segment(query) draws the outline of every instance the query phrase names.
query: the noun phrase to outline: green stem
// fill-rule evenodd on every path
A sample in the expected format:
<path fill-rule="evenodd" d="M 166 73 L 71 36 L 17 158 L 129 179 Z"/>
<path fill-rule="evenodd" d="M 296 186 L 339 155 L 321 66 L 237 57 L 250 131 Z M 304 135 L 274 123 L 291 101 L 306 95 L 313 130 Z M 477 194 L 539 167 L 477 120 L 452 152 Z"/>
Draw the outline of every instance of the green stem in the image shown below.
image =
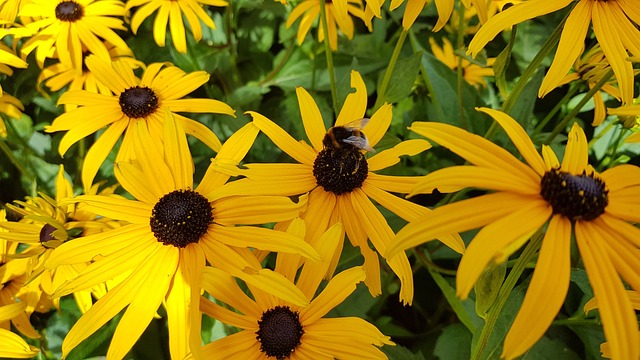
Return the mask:
<path fill-rule="evenodd" d="M 481 359 L 482 354 L 486 347 L 490 336 L 493 332 L 497 320 L 510 294 L 515 286 L 523 271 L 527 268 L 527 264 L 533 259 L 542 242 L 543 235 L 542 231 L 538 231 L 529 242 L 518 259 L 501 287 L 497 298 L 495 302 L 488 312 L 485 322 L 480 334 L 471 358 L 476 360 Z"/>
<path fill-rule="evenodd" d="M 569 90 L 565 96 L 559 101 L 558 101 L 554 107 L 536 127 L 532 135 L 532 138 L 539 134 L 546 125 L 555 115 L 562 107 L 564 105 L 573 97 L 579 88 L 579 86 L 572 86 Z"/>
<path fill-rule="evenodd" d="M 384 76 L 379 89 L 378 90 L 378 95 L 376 101 L 374 105 L 374 112 L 384 103 L 385 95 L 387 89 L 396 63 L 409 31 L 403 29 L 399 37 L 393 52 L 387 68 L 385 71 Z"/>
<path fill-rule="evenodd" d="M 274 68 L 259 84 L 260 86 L 264 86 L 274 79 L 286 64 L 291 57 L 296 47 L 295 42 L 296 44 L 296 39 L 292 38 L 287 47 L 283 56 L 279 62 Z"/>
<path fill-rule="evenodd" d="M 320 5 L 320 11 L 321 19 L 324 35 L 324 43 L 327 66 L 330 81 L 332 101 L 334 111 L 337 115 L 340 110 L 338 106 L 337 91 L 337 87 L 335 77 L 334 67 L 332 55 L 332 50 L 330 46 L 329 35 L 327 29 L 328 29 L 328 25 L 326 13 L 326 6 L 324 1 L 319 1 Z"/>
<path fill-rule="evenodd" d="M 521 93 L 530 79 L 538 70 L 543 60 L 553 49 L 559 41 L 564 25 L 566 18 L 566 16 L 546 41 L 540 50 L 532 60 L 525 70 L 507 98 L 505 100 L 502 107 L 502 111 L 508 114 L 516 103 Z"/>
<path fill-rule="evenodd" d="M 613 72 L 610 68 L 609 71 L 590 89 L 576 106 L 559 122 L 553 130 L 544 141 L 544 144 L 550 144 L 553 139 L 561 132 L 565 129 L 569 122 L 575 118 L 575 117 L 586 103 L 591 100 L 595 93 L 601 89 L 604 84 L 613 76 Z"/>

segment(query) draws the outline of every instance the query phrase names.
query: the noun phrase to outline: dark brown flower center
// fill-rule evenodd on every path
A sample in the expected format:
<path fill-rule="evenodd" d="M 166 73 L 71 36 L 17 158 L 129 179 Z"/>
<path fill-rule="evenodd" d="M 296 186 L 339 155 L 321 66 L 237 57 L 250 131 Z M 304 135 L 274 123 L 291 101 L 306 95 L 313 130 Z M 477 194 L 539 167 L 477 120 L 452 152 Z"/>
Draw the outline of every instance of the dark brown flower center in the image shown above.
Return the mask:
<path fill-rule="evenodd" d="M 256 333 L 256 338 L 261 344 L 261 351 L 269 357 L 274 357 L 279 360 L 289 358 L 290 356 L 301 343 L 301 337 L 305 333 L 299 319 L 299 313 L 291 310 L 288 306 L 277 306 L 274 308 L 270 309 L 263 313 L 261 320 L 258 321 L 259 329 Z"/>
<path fill-rule="evenodd" d="M 541 195 L 552 207 L 554 214 L 560 214 L 574 221 L 579 220 L 593 220 L 603 214 L 608 203 L 608 192 L 603 181 L 592 173 L 588 175 L 584 172 L 580 175 L 574 175 L 557 169 L 553 169 L 545 173 L 541 181 Z"/>
<path fill-rule="evenodd" d="M 75 22 L 83 17 L 84 13 L 82 6 L 77 3 L 73 1 L 63 1 L 58 4 L 55 9 L 55 15 L 58 20 L 62 21 L 71 22 Z"/>
<path fill-rule="evenodd" d="M 119 103 L 124 114 L 131 118 L 144 118 L 152 114 L 157 108 L 159 104 L 158 98 L 155 92 L 151 89 L 145 86 L 136 86 L 127 89 L 120 94 Z"/>
<path fill-rule="evenodd" d="M 313 173 L 318 185 L 322 186 L 325 191 L 332 192 L 337 195 L 350 192 L 361 187 L 368 175 L 368 164 L 364 154 L 355 146 L 348 144 L 343 144 L 340 148 L 332 147 L 326 147 L 319 152 L 314 162 Z"/>
<path fill-rule="evenodd" d="M 190 190 L 176 190 L 164 196 L 157 202 L 152 211 L 150 222 L 151 229 L 157 240 L 161 242 L 165 245 L 171 245 L 182 248 L 192 243 L 197 243 L 200 238 L 207 230 L 209 225 L 213 220 L 211 205 L 205 197 L 197 192 Z"/>
<path fill-rule="evenodd" d="M 42 228 L 39 235 L 39 240 L 41 244 L 45 247 L 47 247 L 47 242 L 51 241 L 56 239 L 53 234 L 57 229 L 53 226 L 47 223 Z"/>

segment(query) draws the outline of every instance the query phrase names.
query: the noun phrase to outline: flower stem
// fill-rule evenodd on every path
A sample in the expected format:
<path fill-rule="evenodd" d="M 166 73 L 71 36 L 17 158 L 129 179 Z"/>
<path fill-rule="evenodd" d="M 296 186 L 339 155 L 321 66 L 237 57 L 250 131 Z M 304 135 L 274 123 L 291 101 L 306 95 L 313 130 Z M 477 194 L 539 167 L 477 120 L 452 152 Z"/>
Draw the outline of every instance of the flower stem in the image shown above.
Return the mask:
<path fill-rule="evenodd" d="M 337 93 L 337 88 L 334 69 L 332 54 L 332 50 L 330 46 L 329 35 L 327 29 L 328 29 L 328 25 L 326 13 L 326 5 L 324 1 L 319 1 L 320 5 L 320 12 L 322 24 L 324 35 L 324 42 L 325 52 L 327 64 L 327 68 L 329 75 L 331 89 L 332 103 L 334 111 L 336 114 L 341 110 L 338 106 Z"/>
<path fill-rule="evenodd" d="M 532 238 L 514 265 L 502 286 L 495 302 L 490 309 L 485 320 L 485 323 L 478 338 L 478 340 L 472 354 L 471 359 L 477 360 L 481 359 L 482 354 L 486 347 L 490 336 L 493 332 L 497 320 L 510 294 L 515 286 L 523 271 L 526 269 L 527 265 L 533 258 L 537 252 L 542 242 L 543 233 L 539 230 Z"/>
<path fill-rule="evenodd" d="M 464 77 L 462 63 L 464 59 L 460 56 L 456 56 L 457 60 L 457 88 L 458 108 L 460 119 L 460 123 L 463 129 L 467 129 L 469 128 L 464 115 L 464 100 L 462 95 L 464 82 L 465 81 Z M 466 22 L 464 21 L 465 7 L 459 4 L 459 22 L 456 45 L 458 49 L 464 46 L 464 34 Z"/>
<path fill-rule="evenodd" d="M 376 101 L 374 105 L 374 112 L 384 103 L 385 95 L 387 89 L 396 63 L 409 31 L 403 29 L 399 37 L 393 52 L 387 68 L 385 71 L 384 76 L 379 89 L 378 90 L 378 95 Z"/>
<path fill-rule="evenodd" d="M 541 49 L 531 61 L 512 90 L 509 95 L 505 100 L 502 107 L 502 111 L 508 114 L 514 107 L 520 95 L 526 86 L 531 77 L 538 71 L 543 60 L 556 46 L 559 41 L 566 20 L 566 16 L 561 23 L 556 28 L 543 45 Z"/>
<path fill-rule="evenodd" d="M 613 76 L 613 70 L 609 68 L 609 71 L 591 88 L 589 92 L 587 92 L 576 106 L 559 122 L 545 140 L 543 144 L 550 144 L 553 139 L 562 131 L 563 131 L 571 120 L 575 118 L 575 117 L 586 103 L 591 100 L 595 93 L 601 89 L 604 84 Z"/>
<path fill-rule="evenodd" d="M 577 91 L 579 87 L 577 86 L 572 86 L 567 93 L 554 107 L 536 127 L 532 135 L 532 138 L 535 138 L 542 130 L 546 125 L 561 108 L 564 105 L 574 96 Z"/>

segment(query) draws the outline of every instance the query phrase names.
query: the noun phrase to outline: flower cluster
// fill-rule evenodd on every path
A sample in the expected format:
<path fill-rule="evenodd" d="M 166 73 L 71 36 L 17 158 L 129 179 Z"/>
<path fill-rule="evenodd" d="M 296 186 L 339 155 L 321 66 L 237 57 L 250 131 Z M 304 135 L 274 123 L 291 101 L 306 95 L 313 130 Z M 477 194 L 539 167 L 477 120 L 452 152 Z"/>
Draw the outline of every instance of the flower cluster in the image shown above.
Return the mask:
<path fill-rule="evenodd" d="M 0 183 L 3 187 L 0 215 L 0 358 L 52 358 L 291 359 L 381 359 L 410 357 L 411 352 L 442 358 L 457 353 L 461 359 L 579 356 L 640 359 L 640 334 L 637 311 L 640 305 L 640 150 L 632 143 L 640 138 L 640 105 L 634 99 L 640 54 L 640 7 L 631 0 L 534 0 L 524 1 L 434 0 L 279 0 L 263 2 L 208 0 L 0 0 Z"/>

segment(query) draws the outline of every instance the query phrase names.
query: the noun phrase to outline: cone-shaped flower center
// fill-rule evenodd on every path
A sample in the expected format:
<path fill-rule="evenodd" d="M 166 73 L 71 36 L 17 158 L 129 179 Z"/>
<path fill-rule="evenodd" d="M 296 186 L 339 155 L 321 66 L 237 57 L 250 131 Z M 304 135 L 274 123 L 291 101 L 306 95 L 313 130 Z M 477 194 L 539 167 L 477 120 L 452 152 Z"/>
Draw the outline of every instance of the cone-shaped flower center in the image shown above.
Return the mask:
<path fill-rule="evenodd" d="M 574 175 L 557 169 L 553 169 L 546 172 L 541 181 L 541 195 L 552 207 L 554 214 L 560 214 L 574 221 L 579 220 L 593 220 L 603 214 L 608 203 L 608 191 L 605 187 L 605 183 L 599 178 L 595 177 L 593 173 L 588 175 L 584 172 L 580 175 Z"/>
<path fill-rule="evenodd" d="M 314 162 L 313 170 L 313 174 L 316 179 L 317 184 L 323 187 L 325 191 L 332 192 L 337 195 L 350 192 L 361 187 L 368 175 L 368 164 L 364 155 L 356 146 L 346 143 L 341 143 L 340 146 L 327 146 L 319 152 Z"/>
<path fill-rule="evenodd" d="M 55 15 L 58 20 L 63 21 L 70 22 L 74 22 L 82 18 L 84 13 L 82 6 L 77 3 L 73 1 L 63 1 L 58 4 L 55 9 Z"/>
<path fill-rule="evenodd" d="M 164 196 L 157 202 L 152 211 L 152 215 L 150 219 L 150 226 L 157 240 L 166 245 L 171 245 L 182 248 L 192 243 L 196 243 L 207 230 L 209 224 L 213 221 L 211 205 L 203 195 L 191 190 L 176 190 Z"/>
<path fill-rule="evenodd" d="M 153 113 L 158 108 L 158 98 L 155 92 L 151 89 L 145 86 L 135 86 L 125 90 L 120 94 L 119 103 L 124 114 L 131 118 L 143 118 Z"/>
<path fill-rule="evenodd" d="M 277 359 L 284 359 L 289 357 L 301 343 L 300 339 L 304 333 L 304 331 L 299 319 L 299 313 L 293 311 L 287 306 L 277 306 L 274 308 L 270 309 L 263 313 L 261 320 L 258 321 L 259 329 L 256 333 L 256 338 L 261 344 L 261 351 L 270 357 L 274 357 Z"/>

